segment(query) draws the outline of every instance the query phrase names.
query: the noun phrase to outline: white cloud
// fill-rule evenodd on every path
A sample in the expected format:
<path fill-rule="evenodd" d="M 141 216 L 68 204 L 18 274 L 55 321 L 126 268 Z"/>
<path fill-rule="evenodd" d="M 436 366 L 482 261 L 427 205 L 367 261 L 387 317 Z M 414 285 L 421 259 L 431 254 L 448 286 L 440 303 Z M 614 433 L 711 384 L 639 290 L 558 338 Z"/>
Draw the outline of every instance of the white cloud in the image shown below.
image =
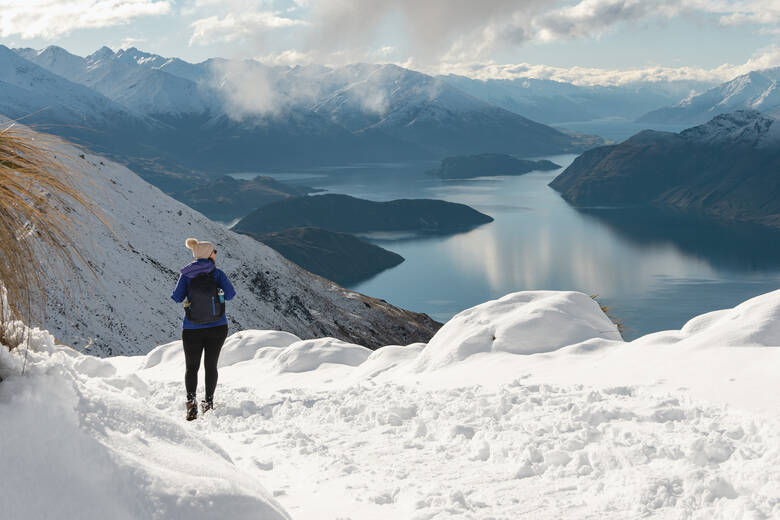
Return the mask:
<path fill-rule="evenodd" d="M 508 79 L 525 78 L 546 79 L 582 85 L 619 85 L 637 82 L 686 81 L 698 81 L 712 83 L 718 83 L 730 80 L 737 76 L 753 71 L 780 66 L 780 46 L 771 46 L 764 49 L 743 64 L 726 64 L 710 69 L 691 67 L 647 67 L 628 69 L 607 69 L 580 67 L 563 68 L 544 65 L 534 65 L 525 63 L 513 64 L 497 64 L 492 62 L 446 63 L 430 68 L 427 72 L 437 74 L 456 74 L 479 79 Z"/>
<path fill-rule="evenodd" d="M 273 53 L 257 57 L 256 60 L 265 64 L 272 66 L 285 66 L 308 65 L 316 62 L 315 57 L 310 53 L 301 52 L 293 49 L 289 50 L 286 50 L 280 53 Z"/>
<path fill-rule="evenodd" d="M 191 24 L 193 31 L 189 44 L 206 44 L 218 41 L 234 41 L 254 34 L 263 30 L 297 26 L 306 25 L 305 21 L 279 16 L 280 13 L 268 11 L 256 11 L 237 14 L 229 13 L 223 17 L 213 16 L 197 20 Z"/>
<path fill-rule="evenodd" d="M 172 6 L 170 0 L 0 0 L 0 37 L 17 36 L 27 39 L 36 37 L 53 38 L 78 29 L 107 27 L 127 23 L 137 18 L 149 16 L 159 16 L 170 12 Z"/>
<path fill-rule="evenodd" d="M 279 91 L 274 86 L 265 66 L 253 61 L 228 60 L 215 62 L 212 66 L 212 84 L 224 101 L 226 112 L 230 117 L 236 120 L 241 120 L 254 116 L 276 115 L 281 107 Z"/>

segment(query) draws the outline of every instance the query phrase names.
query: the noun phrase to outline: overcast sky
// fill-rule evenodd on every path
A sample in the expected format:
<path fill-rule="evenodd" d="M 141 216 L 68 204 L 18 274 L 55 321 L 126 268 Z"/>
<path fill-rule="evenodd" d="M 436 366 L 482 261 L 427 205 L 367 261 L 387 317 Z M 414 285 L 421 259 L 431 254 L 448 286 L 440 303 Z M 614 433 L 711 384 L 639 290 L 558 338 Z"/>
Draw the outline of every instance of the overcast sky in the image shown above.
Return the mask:
<path fill-rule="evenodd" d="M 318 63 L 336 65 L 357 61 L 392 62 L 428 72 L 454 72 L 473 76 L 508 77 L 516 75 L 553 78 L 582 83 L 615 83 L 640 79 L 699 79 L 722 81 L 750 70 L 780 66 L 780 0 L 395 0 L 0 0 L 0 43 L 12 47 L 43 48 L 54 43 L 83 56 L 106 44 L 115 50 L 134 46 L 146 51 L 196 62 L 210 57 L 253 58 L 280 64 Z"/>

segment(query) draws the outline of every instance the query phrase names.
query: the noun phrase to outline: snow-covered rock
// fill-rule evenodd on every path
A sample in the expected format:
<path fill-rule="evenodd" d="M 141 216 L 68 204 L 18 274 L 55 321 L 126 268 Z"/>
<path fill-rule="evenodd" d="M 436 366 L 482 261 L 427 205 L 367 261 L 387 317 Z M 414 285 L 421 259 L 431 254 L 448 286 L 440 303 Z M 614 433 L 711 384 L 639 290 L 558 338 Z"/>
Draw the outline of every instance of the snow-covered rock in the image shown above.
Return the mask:
<path fill-rule="evenodd" d="M 620 335 L 616 327 L 601 310 L 598 304 L 591 298 L 583 293 L 550 291 L 526 291 L 507 295 L 497 300 L 487 302 L 459 313 L 444 325 L 431 340 L 420 355 L 417 366 L 419 370 L 440 368 L 465 359 L 474 354 L 494 352 L 505 352 L 517 354 L 531 354 L 548 352 L 593 338 L 620 340 Z"/>

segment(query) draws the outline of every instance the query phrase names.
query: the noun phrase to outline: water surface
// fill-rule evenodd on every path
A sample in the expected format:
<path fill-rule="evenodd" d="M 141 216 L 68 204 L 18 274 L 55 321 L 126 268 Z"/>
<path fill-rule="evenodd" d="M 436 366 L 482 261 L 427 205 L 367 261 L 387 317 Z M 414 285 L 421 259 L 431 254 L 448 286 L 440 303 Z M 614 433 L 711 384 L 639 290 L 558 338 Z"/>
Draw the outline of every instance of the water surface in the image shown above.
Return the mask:
<path fill-rule="evenodd" d="M 613 315 L 625 324 L 628 339 L 657 330 L 680 328 L 689 318 L 705 312 L 734 305 L 753 296 L 779 288 L 780 282 L 780 242 L 778 234 L 750 227 L 722 225 L 634 208 L 576 210 L 546 185 L 561 171 L 535 172 L 521 176 L 489 177 L 467 180 L 440 180 L 422 173 L 436 164 L 421 162 L 296 171 L 291 178 L 268 172 L 277 178 L 377 201 L 401 198 L 435 198 L 464 203 L 494 217 L 495 221 L 465 233 L 447 236 L 371 235 L 369 240 L 406 258 L 405 263 L 349 288 L 444 321 L 461 310 L 514 291 L 539 289 L 575 290 L 598 296 L 599 301 L 611 307 Z M 565 167 L 574 159 L 574 155 L 544 157 Z"/>

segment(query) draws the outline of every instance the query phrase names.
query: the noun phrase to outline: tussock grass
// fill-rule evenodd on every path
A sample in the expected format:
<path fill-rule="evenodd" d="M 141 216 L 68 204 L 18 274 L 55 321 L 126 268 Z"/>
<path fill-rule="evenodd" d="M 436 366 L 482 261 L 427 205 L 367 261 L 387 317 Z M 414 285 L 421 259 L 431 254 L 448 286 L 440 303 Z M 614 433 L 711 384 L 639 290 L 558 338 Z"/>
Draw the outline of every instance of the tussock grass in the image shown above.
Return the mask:
<path fill-rule="evenodd" d="M 0 244 L 3 260 L 0 264 L 0 290 L 5 293 L 0 300 L 0 324 L 16 318 L 30 325 L 41 322 L 45 315 L 47 280 L 51 279 L 52 270 L 56 270 L 56 279 L 66 284 L 65 271 L 77 264 L 88 265 L 74 239 L 78 232 L 72 218 L 74 208 L 81 207 L 105 222 L 93 205 L 78 189 L 76 181 L 84 174 L 69 164 L 68 158 L 57 152 L 57 145 L 61 143 L 57 138 L 36 132 L 13 123 L 0 129 Z"/>
<path fill-rule="evenodd" d="M 601 310 L 610 320 L 616 327 L 621 337 L 624 337 L 625 328 L 625 324 L 621 319 L 617 318 L 613 315 L 613 311 L 612 307 L 605 305 L 598 301 L 598 295 L 591 295 L 591 297 L 599 306 Z"/>

